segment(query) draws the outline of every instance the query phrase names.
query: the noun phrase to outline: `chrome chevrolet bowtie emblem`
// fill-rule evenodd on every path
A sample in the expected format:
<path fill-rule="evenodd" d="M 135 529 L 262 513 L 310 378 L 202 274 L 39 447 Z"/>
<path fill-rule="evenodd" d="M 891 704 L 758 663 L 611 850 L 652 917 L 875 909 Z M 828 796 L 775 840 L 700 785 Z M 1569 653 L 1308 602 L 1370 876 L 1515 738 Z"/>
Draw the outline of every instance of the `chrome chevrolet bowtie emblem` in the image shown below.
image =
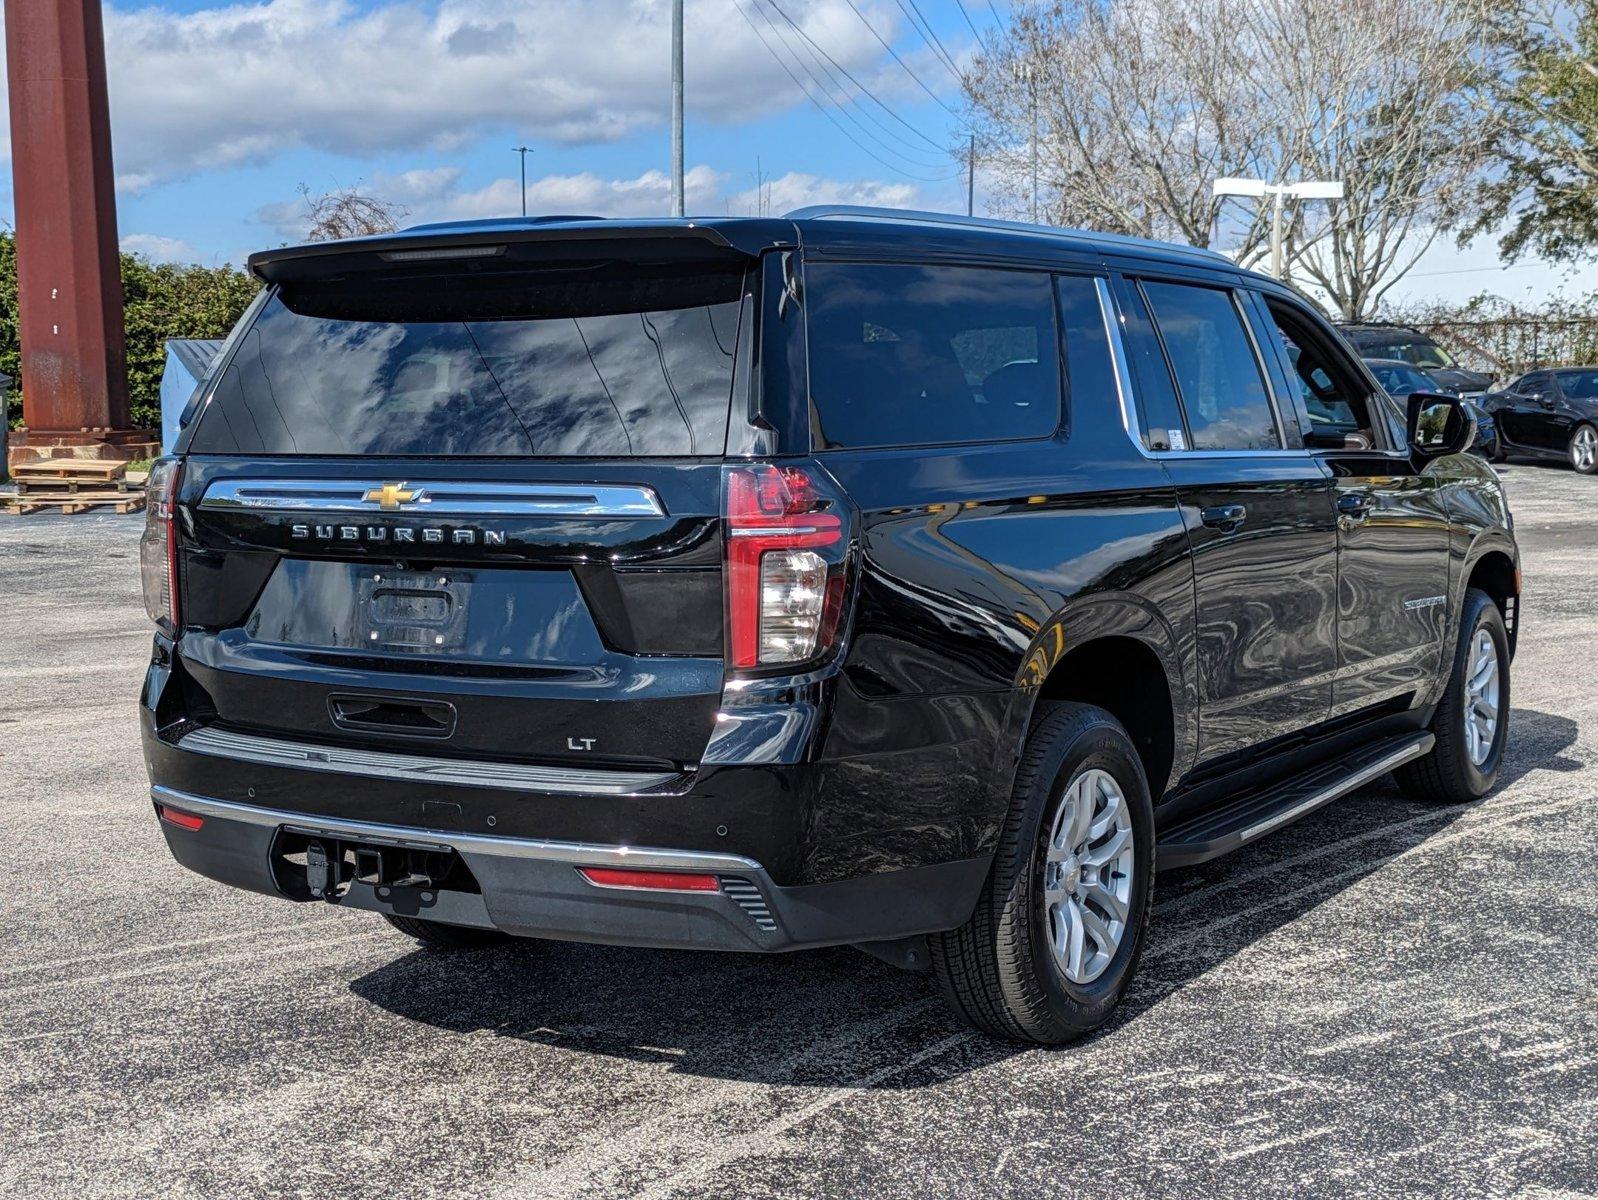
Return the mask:
<path fill-rule="evenodd" d="M 404 504 L 423 498 L 424 494 L 421 489 L 407 490 L 404 483 L 385 483 L 379 488 L 369 490 L 362 495 L 365 502 L 376 502 L 383 510 L 396 510 Z"/>

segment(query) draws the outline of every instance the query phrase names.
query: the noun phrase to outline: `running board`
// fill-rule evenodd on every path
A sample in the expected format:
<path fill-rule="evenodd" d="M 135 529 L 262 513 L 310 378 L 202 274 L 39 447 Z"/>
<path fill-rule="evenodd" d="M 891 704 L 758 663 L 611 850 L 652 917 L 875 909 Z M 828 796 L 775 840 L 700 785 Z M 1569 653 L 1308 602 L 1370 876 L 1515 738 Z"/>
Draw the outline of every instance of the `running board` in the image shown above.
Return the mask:
<path fill-rule="evenodd" d="M 1250 793 L 1210 808 L 1160 833 L 1157 848 L 1157 865 L 1161 869 L 1201 863 L 1236 849 L 1287 824 L 1376 779 L 1399 766 L 1431 751 L 1436 737 L 1424 732 L 1387 738 L 1259 792 Z"/>

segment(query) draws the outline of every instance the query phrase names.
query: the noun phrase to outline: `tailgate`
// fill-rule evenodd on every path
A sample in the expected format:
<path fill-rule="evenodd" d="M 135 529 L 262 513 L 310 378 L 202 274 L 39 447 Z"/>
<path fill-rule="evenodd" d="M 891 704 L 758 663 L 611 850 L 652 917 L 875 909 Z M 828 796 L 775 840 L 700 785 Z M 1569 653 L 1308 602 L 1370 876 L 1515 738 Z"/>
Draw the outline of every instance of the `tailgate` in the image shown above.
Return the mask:
<path fill-rule="evenodd" d="M 178 652 L 196 688 L 196 716 L 244 731 L 513 759 L 689 765 L 697 761 L 712 731 L 723 682 L 720 467 L 710 464 L 485 464 L 471 484 L 419 463 L 257 463 L 191 457 L 186 466 L 180 511 L 184 625 Z"/>
<path fill-rule="evenodd" d="M 697 243 L 639 241 L 372 251 L 328 271 L 274 283 L 209 379 L 186 436 L 178 515 L 183 634 L 177 651 L 192 685 L 191 717 L 242 732 L 482 759 L 688 766 L 699 761 L 713 729 L 723 679 L 721 465 L 734 415 L 746 415 L 755 267 L 747 256 Z"/>

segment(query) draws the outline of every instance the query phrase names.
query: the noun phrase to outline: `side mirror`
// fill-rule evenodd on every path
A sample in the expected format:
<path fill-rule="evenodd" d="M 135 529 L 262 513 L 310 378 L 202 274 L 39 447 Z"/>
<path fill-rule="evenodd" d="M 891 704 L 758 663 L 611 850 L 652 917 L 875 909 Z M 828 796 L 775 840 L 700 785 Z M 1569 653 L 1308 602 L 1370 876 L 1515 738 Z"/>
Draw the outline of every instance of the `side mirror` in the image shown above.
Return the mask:
<path fill-rule="evenodd" d="M 1410 452 L 1416 459 L 1429 460 L 1463 452 L 1474 442 L 1476 435 L 1476 422 L 1459 397 L 1429 392 L 1414 392 L 1407 397 L 1407 433 Z"/>

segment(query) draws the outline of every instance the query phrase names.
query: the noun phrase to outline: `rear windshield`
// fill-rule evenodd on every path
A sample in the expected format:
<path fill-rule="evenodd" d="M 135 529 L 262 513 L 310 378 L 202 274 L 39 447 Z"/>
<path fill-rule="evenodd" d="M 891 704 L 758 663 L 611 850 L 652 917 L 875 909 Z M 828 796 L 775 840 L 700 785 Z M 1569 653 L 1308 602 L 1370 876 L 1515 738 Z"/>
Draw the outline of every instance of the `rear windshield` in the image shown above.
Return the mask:
<path fill-rule="evenodd" d="M 188 449 L 197 453 L 293 455 L 706 456 L 724 452 L 745 278 L 740 268 L 648 266 L 602 262 L 553 269 L 466 275 L 412 275 L 285 285 L 268 298 L 203 408 Z"/>

